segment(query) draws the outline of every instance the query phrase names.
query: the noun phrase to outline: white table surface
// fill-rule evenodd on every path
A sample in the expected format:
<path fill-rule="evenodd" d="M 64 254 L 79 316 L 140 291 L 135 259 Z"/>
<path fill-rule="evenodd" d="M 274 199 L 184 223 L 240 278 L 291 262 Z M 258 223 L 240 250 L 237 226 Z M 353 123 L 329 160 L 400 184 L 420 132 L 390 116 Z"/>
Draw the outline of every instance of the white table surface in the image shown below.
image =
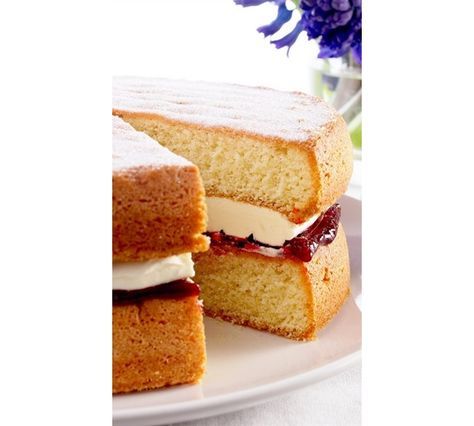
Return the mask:
<path fill-rule="evenodd" d="M 277 398 L 269 402 L 247 409 L 232 413 L 194 421 L 174 424 L 174 426 L 264 426 L 268 425 L 275 426 L 284 426 L 288 425 L 297 426 L 309 425 L 316 426 L 359 426 L 361 422 L 361 365 L 359 364 L 343 372 L 338 375 L 316 384 Z"/>

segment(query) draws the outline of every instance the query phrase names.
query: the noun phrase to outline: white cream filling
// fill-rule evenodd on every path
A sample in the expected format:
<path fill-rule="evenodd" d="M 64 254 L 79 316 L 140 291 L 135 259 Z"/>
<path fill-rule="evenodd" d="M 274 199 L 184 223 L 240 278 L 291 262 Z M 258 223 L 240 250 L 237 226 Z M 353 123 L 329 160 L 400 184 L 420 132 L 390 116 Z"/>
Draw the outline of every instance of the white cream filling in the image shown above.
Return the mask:
<path fill-rule="evenodd" d="M 228 235 L 245 238 L 253 234 L 253 238 L 259 242 L 273 246 L 282 246 L 286 240 L 290 240 L 298 235 L 314 223 L 319 216 L 318 214 L 303 223 L 299 224 L 295 224 L 289 221 L 287 217 L 280 213 L 268 208 L 256 206 L 246 203 L 219 197 L 206 197 L 207 210 L 208 214 L 208 224 L 207 231 L 212 232 L 223 231 Z"/>
<path fill-rule="evenodd" d="M 159 259 L 141 262 L 127 263 L 114 263 L 113 268 L 113 290 L 137 290 L 194 276 L 194 266 L 190 252 L 182 254 Z"/>

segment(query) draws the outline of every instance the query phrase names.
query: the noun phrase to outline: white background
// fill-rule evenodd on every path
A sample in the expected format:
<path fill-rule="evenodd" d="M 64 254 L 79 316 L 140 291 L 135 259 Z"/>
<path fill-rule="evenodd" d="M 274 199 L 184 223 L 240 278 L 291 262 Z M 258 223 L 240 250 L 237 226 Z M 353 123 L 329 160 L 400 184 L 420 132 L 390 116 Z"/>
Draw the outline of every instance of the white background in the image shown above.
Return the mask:
<path fill-rule="evenodd" d="M 243 8 L 234 4 L 232 0 L 208 1 L 191 1 L 116 1 L 113 11 L 113 30 L 112 61 L 115 74 L 155 76 L 201 80 L 223 81 L 254 85 L 264 85 L 281 89 L 310 91 L 309 70 L 307 66 L 317 54 L 315 41 L 308 42 L 305 34 L 301 34 L 299 39 L 293 47 L 289 59 L 285 49 L 277 49 L 256 30 L 259 26 L 270 23 L 276 16 L 276 7 L 272 4 L 264 4 L 258 7 Z M 282 36 L 294 27 L 294 20 L 286 24 L 287 31 L 282 30 Z"/>
<path fill-rule="evenodd" d="M 159 23 L 161 15 L 145 17 L 131 11 L 127 17 L 118 1 L 40 1 L 3 2 L 0 8 L 1 71 L 0 86 L 0 179 L 2 192 L 0 238 L 2 304 L 0 311 L 2 346 L 0 353 L 1 424 L 110 424 L 111 403 L 110 250 L 110 122 L 111 74 L 135 72 L 126 45 L 146 51 L 149 62 L 176 40 L 188 50 L 174 53 L 202 78 L 201 61 L 213 59 L 218 67 L 234 68 L 212 54 L 199 56 L 192 38 L 180 24 L 180 10 L 197 1 L 175 1 L 174 30 L 164 41 L 145 36 L 143 27 Z M 473 211 L 472 101 L 474 93 L 471 62 L 473 6 L 468 2 L 364 1 L 364 228 L 363 232 L 364 314 L 363 423 L 372 425 L 473 424 L 472 395 L 474 349 L 472 341 L 473 307 Z M 253 12 L 245 11 L 246 37 L 254 37 Z M 280 54 L 257 37 L 255 43 L 262 43 L 262 55 Z M 263 66 L 258 56 L 245 74 L 250 79 L 252 68 Z M 118 67 L 117 55 L 123 55 L 129 69 Z M 300 83 L 300 78 L 290 73 L 292 86 Z M 130 1 L 127 8 L 137 7 L 142 2 Z M 224 43 L 219 32 L 216 43 Z"/>

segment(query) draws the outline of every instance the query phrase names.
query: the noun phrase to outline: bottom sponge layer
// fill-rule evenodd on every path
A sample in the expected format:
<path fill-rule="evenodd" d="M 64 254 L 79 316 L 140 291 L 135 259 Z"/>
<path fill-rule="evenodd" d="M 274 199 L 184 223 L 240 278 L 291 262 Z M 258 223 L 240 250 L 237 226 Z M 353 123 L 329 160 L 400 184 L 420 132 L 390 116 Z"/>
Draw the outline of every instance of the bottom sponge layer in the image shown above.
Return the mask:
<path fill-rule="evenodd" d="M 207 252 L 194 254 L 196 275 L 195 280 L 200 284 L 205 313 L 209 316 L 267 331 L 296 340 L 311 340 L 315 338 L 316 332 L 329 322 L 339 310 L 350 293 L 350 272 L 348 251 L 346 238 L 341 224 L 336 238 L 329 246 L 320 246 L 310 262 L 304 262 L 290 258 L 270 257 L 255 253 L 247 252 L 231 247 L 225 250 L 220 247 L 213 247 Z"/>

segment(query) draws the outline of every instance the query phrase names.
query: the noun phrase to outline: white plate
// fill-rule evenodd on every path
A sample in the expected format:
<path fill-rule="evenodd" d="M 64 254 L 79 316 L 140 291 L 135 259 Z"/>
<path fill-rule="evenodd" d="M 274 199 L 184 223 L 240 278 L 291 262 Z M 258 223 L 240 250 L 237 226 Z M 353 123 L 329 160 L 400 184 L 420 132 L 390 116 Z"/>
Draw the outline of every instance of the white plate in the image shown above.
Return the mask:
<path fill-rule="evenodd" d="M 334 320 L 319 334 L 318 339 L 312 342 L 298 342 L 216 320 L 205 318 L 205 325 L 208 359 L 206 375 L 200 385 L 182 385 L 155 391 L 113 396 L 113 419 L 115 425 L 160 425 L 174 422 L 191 420 L 221 414 L 255 405 L 287 392 L 317 382 L 335 374 L 360 361 L 361 337 L 361 313 L 360 309 L 361 283 L 360 251 L 361 235 L 361 201 L 346 196 L 341 199 L 343 215 L 342 219 L 348 240 L 351 258 L 351 275 L 352 295 Z"/>

